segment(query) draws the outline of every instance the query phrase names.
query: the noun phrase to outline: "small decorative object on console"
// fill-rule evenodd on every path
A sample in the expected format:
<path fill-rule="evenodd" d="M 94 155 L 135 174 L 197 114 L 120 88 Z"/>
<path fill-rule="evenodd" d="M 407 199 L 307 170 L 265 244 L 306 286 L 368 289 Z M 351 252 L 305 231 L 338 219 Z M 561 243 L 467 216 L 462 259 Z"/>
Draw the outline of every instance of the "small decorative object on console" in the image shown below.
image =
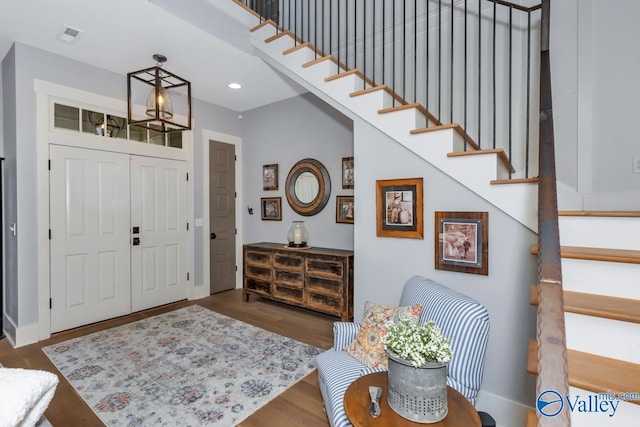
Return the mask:
<path fill-rule="evenodd" d="M 306 247 L 309 239 L 309 235 L 303 221 L 293 221 L 292 225 L 288 232 L 287 237 L 289 247 L 294 247 L 299 248 Z"/>

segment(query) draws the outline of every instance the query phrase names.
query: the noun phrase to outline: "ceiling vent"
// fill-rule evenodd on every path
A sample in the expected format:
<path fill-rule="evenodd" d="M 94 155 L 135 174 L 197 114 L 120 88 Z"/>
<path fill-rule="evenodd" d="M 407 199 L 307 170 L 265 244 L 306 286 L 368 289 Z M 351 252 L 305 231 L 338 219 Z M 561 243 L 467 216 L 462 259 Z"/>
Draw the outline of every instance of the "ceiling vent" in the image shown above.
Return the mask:
<path fill-rule="evenodd" d="M 80 35 L 83 31 L 82 30 L 65 25 L 65 26 L 58 36 L 59 39 L 63 41 L 71 44 L 75 43 Z"/>

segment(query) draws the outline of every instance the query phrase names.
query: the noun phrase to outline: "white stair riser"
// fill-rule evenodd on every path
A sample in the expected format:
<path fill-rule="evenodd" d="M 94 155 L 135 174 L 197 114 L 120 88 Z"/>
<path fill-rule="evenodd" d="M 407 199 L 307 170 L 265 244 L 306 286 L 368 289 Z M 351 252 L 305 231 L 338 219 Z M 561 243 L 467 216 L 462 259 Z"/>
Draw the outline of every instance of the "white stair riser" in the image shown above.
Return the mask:
<path fill-rule="evenodd" d="M 378 127 L 384 132 L 396 139 L 405 139 L 409 131 L 418 128 L 418 116 L 422 116 L 416 109 L 406 109 L 382 114 L 378 114 L 378 117 L 371 117 L 378 123 Z"/>
<path fill-rule="evenodd" d="M 297 67 L 298 65 L 306 63 L 316 59 L 315 53 L 311 48 L 305 47 L 306 48 L 299 49 L 291 53 L 283 54 L 282 62 L 289 65 L 291 67 Z"/>
<path fill-rule="evenodd" d="M 563 289 L 571 291 L 612 296 L 623 298 L 634 299 L 640 300 L 640 264 L 636 264 L 596 261 L 563 258 L 562 265 Z"/>
<path fill-rule="evenodd" d="M 613 416 L 608 416 L 612 413 L 610 409 L 608 413 L 602 412 L 597 413 L 593 412 L 578 412 L 577 409 L 571 413 L 572 427 L 627 427 L 637 425 L 640 418 L 640 405 L 624 401 L 617 401 L 619 403 Z M 570 387 L 570 398 L 573 403 L 578 396 L 585 400 L 590 396 L 592 396 L 596 393 L 574 387 Z M 567 405 L 565 400 L 565 410 L 567 410 Z M 608 404 L 607 409 L 611 406 Z"/>
<path fill-rule="evenodd" d="M 264 45 L 268 48 L 270 52 L 275 53 L 282 58 L 283 57 L 282 53 L 286 50 L 291 48 L 295 46 L 294 41 L 289 35 L 285 35 L 278 38 L 267 43 L 265 41 Z"/>
<path fill-rule="evenodd" d="M 640 364 L 640 324 L 572 313 L 565 313 L 565 324 L 567 348 L 606 357 Z"/>
<path fill-rule="evenodd" d="M 383 90 L 377 90 L 368 93 L 349 97 L 351 98 L 348 102 L 349 108 L 355 108 L 362 111 L 369 109 L 371 110 L 370 115 L 377 114 L 375 107 L 381 105 L 385 108 L 390 108 L 392 105 L 392 98 L 390 94 Z"/>
<path fill-rule="evenodd" d="M 364 89 L 363 84 L 363 80 L 359 77 L 353 74 L 351 74 L 339 78 L 328 81 L 324 88 L 325 92 L 335 99 L 345 101 L 350 98 L 352 92 Z"/>
<path fill-rule="evenodd" d="M 580 246 L 635 250 L 640 250 L 640 218 L 598 217 L 579 217 L 559 216 L 560 237 L 561 245 L 570 246 Z"/>

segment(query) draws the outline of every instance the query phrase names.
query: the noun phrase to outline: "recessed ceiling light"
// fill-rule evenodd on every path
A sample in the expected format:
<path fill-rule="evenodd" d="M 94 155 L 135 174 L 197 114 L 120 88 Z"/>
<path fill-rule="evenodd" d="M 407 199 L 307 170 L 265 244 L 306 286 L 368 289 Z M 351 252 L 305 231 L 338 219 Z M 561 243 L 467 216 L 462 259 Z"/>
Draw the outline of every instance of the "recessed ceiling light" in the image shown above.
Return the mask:
<path fill-rule="evenodd" d="M 240 89 L 242 86 L 238 83 L 230 83 L 228 86 L 229 88 L 234 89 Z"/>

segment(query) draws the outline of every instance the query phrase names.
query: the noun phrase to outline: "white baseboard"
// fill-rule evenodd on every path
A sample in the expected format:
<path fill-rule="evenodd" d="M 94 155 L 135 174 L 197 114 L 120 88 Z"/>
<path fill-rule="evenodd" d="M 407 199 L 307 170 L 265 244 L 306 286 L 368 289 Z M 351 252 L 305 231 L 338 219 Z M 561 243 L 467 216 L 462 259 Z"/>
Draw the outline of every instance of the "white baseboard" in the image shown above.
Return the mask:
<path fill-rule="evenodd" d="M 524 426 L 526 422 L 526 412 L 532 408 L 523 404 L 492 393 L 480 390 L 477 401 L 475 406 L 478 411 L 483 411 L 488 413 L 496 420 L 496 427 L 505 427 Z"/>
<path fill-rule="evenodd" d="M 22 327 L 16 327 L 14 322 L 8 316 L 4 315 L 3 320 L 4 329 L 6 337 L 14 348 L 17 348 L 35 343 L 39 341 L 39 326 L 37 323 Z"/>

